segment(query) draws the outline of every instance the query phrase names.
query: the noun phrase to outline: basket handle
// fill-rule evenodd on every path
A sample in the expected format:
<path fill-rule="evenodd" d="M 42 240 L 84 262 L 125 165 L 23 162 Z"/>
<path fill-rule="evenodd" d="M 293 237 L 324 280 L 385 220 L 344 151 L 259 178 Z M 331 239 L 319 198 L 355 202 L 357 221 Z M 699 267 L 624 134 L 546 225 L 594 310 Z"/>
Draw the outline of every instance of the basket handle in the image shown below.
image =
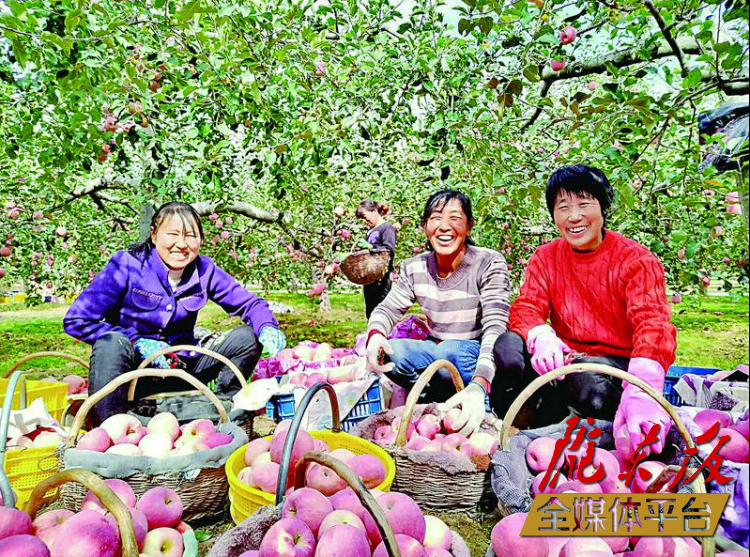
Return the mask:
<path fill-rule="evenodd" d="M 129 510 L 109 486 L 98 475 L 83 469 L 67 469 L 59 472 L 45 479 L 34 488 L 24 510 L 33 520 L 41 507 L 46 503 L 45 496 L 48 490 L 58 487 L 63 484 L 71 482 L 76 482 L 87 488 L 97 496 L 105 507 L 116 518 L 122 542 L 122 557 L 139 557 L 132 517 Z"/>
<path fill-rule="evenodd" d="M 310 463 L 317 463 L 330 468 L 350 486 L 357 495 L 365 508 L 372 516 L 384 541 L 387 552 L 392 557 L 402 557 L 394 534 L 381 507 L 357 475 L 341 461 L 324 453 L 313 451 L 305 454 L 298 463 L 295 470 L 295 489 L 303 487 L 305 480 L 305 471 Z"/>
<path fill-rule="evenodd" d="M 144 377 L 164 378 L 175 377 L 185 381 L 194 387 L 211 401 L 217 409 L 222 423 L 228 422 L 228 417 L 223 406 L 215 394 L 196 378 L 181 370 L 173 369 L 164 369 L 147 368 L 130 371 L 119 376 L 86 399 L 76 414 L 66 446 L 72 447 L 78 432 L 79 432 L 88 413 L 94 405 L 121 386 L 136 379 Z"/>
<path fill-rule="evenodd" d="M 56 357 L 69 360 L 83 367 L 87 370 L 89 370 L 89 364 L 82 359 L 76 356 L 62 352 L 48 351 L 44 351 L 31 354 L 24 357 L 19 360 L 6 371 L 3 378 L 7 378 L 18 368 L 25 363 L 33 359 L 44 357 Z"/>
<path fill-rule="evenodd" d="M 462 377 L 456 367 L 449 360 L 441 359 L 434 362 L 424 370 L 415 384 L 410 391 L 406 401 L 395 443 L 396 447 L 404 447 L 407 441 L 407 430 L 420 395 L 435 373 L 442 368 L 446 368 L 450 374 L 457 392 L 459 392 L 464 389 L 464 385 Z"/>
<path fill-rule="evenodd" d="M 185 351 L 191 351 L 206 355 L 218 360 L 228 367 L 234 374 L 238 378 L 241 388 L 247 386 L 247 381 L 237 366 L 225 356 L 207 348 L 195 345 L 178 345 L 172 347 L 161 349 L 155 352 L 141 362 L 137 369 L 142 369 L 146 368 L 158 357 L 170 353 Z M 131 383 L 128 394 L 128 400 L 134 400 L 137 383 L 137 379 Z"/>
<path fill-rule="evenodd" d="M 290 464 L 294 442 L 300 428 L 303 417 L 313 399 L 320 390 L 325 390 L 329 397 L 332 413 L 332 432 L 337 433 L 341 432 L 338 400 L 334 389 L 330 384 L 324 383 L 317 383 L 308 390 L 301 400 L 299 406 L 296 410 L 288 431 L 280 460 L 280 469 L 277 484 L 275 505 L 279 505 L 282 501 L 286 490 Z"/>
<path fill-rule="evenodd" d="M 695 449 L 695 444 L 687 429 L 674 408 L 662 395 L 644 381 L 627 372 L 607 365 L 591 363 L 578 363 L 561 367 L 534 379 L 517 397 L 511 405 L 504 418 L 500 432 L 500 449 L 507 452 L 510 447 L 510 440 L 509 435 L 511 426 L 521 408 L 538 389 L 552 381 L 571 374 L 589 372 L 608 375 L 623 380 L 640 388 L 663 407 L 675 424 L 679 433 L 685 441 L 688 448 Z M 713 557 L 715 553 L 716 541 L 715 537 L 702 537 L 702 551 L 703 557 Z M 706 494 L 705 484 L 696 478 L 691 485 L 695 493 Z"/>

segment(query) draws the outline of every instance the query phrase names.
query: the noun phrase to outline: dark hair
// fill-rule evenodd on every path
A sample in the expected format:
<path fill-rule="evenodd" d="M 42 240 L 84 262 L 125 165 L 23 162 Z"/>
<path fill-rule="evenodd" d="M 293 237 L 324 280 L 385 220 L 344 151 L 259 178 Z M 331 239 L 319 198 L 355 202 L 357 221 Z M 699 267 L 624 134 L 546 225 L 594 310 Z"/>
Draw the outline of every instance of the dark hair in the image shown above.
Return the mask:
<path fill-rule="evenodd" d="M 379 203 L 370 199 L 361 201 L 356 211 L 355 216 L 358 218 L 364 218 L 364 211 L 377 211 L 381 216 L 385 216 L 389 212 L 389 208 L 388 204 L 383 203 Z"/>
<path fill-rule="evenodd" d="M 150 227 L 151 234 L 156 232 L 164 220 L 172 216 L 177 216 L 182 220 L 184 228 L 193 228 L 193 223 L 197 229 L 199 237 L 202 243 L 204 237 L 200 215 L 190 204 L 182 202 L 167 202 L 160 206 L 151 218 Z M 128 247 L 128 251 L 132 254 L 143 253 L 148 253 L 155 247 L 150 237 L 144 241 L 132 244 Z"/>
<path fill-rule="evenodd" d="M 440 212 L 452 200 L 458 200 L 470 226 L 474 225 L 474 220 L 471 200 L 463 193 L 457 190 L 448 189 L 444 189 L 436 192 L 431 195 L 426 202 L 421 219 L 421 226 L 425 226 L 432 213 L 436 211 Z M 466 245 L 475 245 L 470 236 L 466 238 Z M 427 250 L 432 251 L 432 245 L 427 241 Z"/>
<path fill-rule="evenodd" d="M 558 194 L 561 190 L 573 195 L 584 197 L 592 197 L 599 201 L 605 223 L 610 214 L 611 206 L 614 199 L 614 190 L 606 176 L 600 169 L 581 164 L 562 167 L 555 171 L 548 180 L 545 193 L 546 202 L 550 215 L 554 217 L 554 207 Z"/>

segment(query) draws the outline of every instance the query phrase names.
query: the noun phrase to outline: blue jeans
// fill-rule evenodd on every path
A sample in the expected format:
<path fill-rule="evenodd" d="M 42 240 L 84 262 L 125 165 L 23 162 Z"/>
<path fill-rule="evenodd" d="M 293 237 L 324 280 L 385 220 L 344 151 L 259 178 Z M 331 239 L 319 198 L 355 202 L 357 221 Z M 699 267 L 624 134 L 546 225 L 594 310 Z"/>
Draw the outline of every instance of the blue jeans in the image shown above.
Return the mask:
<path fill-rule="evenodd" d="M 446 340 L 439 343 L 429 340 L 391 339 L 390 343 L 394 353 L 389 360 L 395 364 L 395 368 L 387 374 L 388 378 L 407 390 L 411 390 L 422 372 L 436 360 L 445 359 L 454 364 L 458 370 L 465 384 L 471 380 L 474 374 L 480 349 L 480 341 L 472 340 Z M 420 402 L 444 402 L 456 393 L 450 374 L 445 369 L 441 369 L 433 377 L 420 397 Z"/>

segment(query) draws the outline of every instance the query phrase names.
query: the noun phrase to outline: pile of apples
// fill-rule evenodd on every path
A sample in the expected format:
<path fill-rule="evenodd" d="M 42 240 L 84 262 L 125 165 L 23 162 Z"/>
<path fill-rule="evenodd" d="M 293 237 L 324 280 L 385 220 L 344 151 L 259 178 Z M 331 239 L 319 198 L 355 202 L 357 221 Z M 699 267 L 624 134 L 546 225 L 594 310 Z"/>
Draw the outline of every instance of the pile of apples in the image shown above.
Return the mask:
<path fill-rule="evenodd" d="M 729 441 L 722 446 L 718 453 L 726 459 L 736 463 L 749 463 L 750 444 L 748 440 L 749 436 L 749 421 L 747 417 L 734 423 L 730 413 L 712 409 L 705 409 L 700 411 L 694 416 L 693 420 L 703 433 L 709 430 L 717 421 L 720 425 L 719 433 L 709 442 L 711 449 L 718 443 L 718 438 L 722 436 L 730 436 Z"/>
<path fill-rule="evenodd" d="M 164 458 L 188 455 L 199 451 L 206 450 L 231 443 L 233 439 L 231 435 L 217 431 L 212 421 L 207 419 L 196 419 L 183 426 L 179 425 L 177 418 L 171 413 L 165 412 L 154 415 L 145 427 L 135 416 L 124 414 L 117 414 L 105 419 L 100 426 L 93 429 L 79 438 L 75 449 L 130 456 L 145 456 L 155 458 Z"/>
<path fill-rule="evenodd" d="M 288 496 L 282 508 L 282 518 L 269 529 L 257 550 L 244 551 L 239 557 L 280 557 L 290 555 L 297 557 L 388 557 L 388 553 L 372 515 L 367 511 L 354 491 L 348 487 L 329 497 L 312 488 L 306 487 L 295 491 Z M 424 515 L 415 501 L 405 494 L 395 492 L 385 493 L 378 490 L 370 490 L 382 510 L 394 534 L 403 557 L 451 557 L 452 533 L 443 521 L 435 517 Z"/>
<path fill-rule="evenodd" d="M 37 427 L 36 429 L 18 437 L 12 441 L 13 447 L 24 448 L 56 447 L 64 442 L 64 437 L 61 431 L 65 431 L 65 428 Z"/>
<path fill-rule="evenodd" d="M 33 520 L 25 512 L 12 508 L 0 507 L 0 554 L 4 557 L 121 557 L 121 539 L 118 525 L 114 516 L 108 512 L 96 495 L 89 491 L 83 499 L 80 512 L 75 513 L 66 509 L 57 509 L 46 512 Z M 183 505 L 177 493 L 165 487 L 154 487 L 137 499 L 132 489 L 124 480 L 109 479 L 104 481 L 128 508 L 132 517 L 137 545 L 142 557 L 182 557 L 184 550 L 183 533 L 191 528 L 182 521 Z"/>
<path fill-rule="evenodd" d="M 254 440 L 246 446 L 244 458 L 246 466 L 238 474 L 238 479 L 250 487 L 269 493 L 275 493 L 280 470 L 280 461 L 291 420 L 286 420 L 279 423 L 271 439 L 262 438 Z M 371 455 L 357 455 L 346 449 L 338 449 L 331 451 L 323 441 L 313 439 L 308 432 L 300 428 L 294 441 L 287 483 L 290 487 L 297 463 L 306 452 L 315 451 L 327 453 L 343 462 L 357 474 L 368 489 L 373 489 L 382 484 L 386 475 L 385 467 L 379 459 Z M 305 477 L 306 486 L 326 496 L 331 496 L 346 488 L 347 484 L 332 469 L 313 462 L 307 468 Z"/>
<path fill-rule="evenodd" d="M 640 557 L 702 557 L 701 545 L 695 539 L 688 537 L 643 537 L 639 538 L 619 537 L 596 538 L 592 537 L 521 537 L 520 533 L 527 516 L 525 512 L 504 517 L 491 531 L 491 544 L 494 554 L 498 557 L 611 557 L 615 556 Z M 717 553 L 717 557 L 747 557 L 747 551 L 726 551 L 721 553 Z M 635 547 L 628 551 L 631 540 Z"/>
<path fill-rule="evenodd" d="M 358 357 L 352 348 L 333 348 L 327 343 L 318 343 L 311 341 L 303 341 L 295 347 L 282 350 L 277 356 L 260 360 L 254 374 L 258 378 L 265 378 L 289 374 L 291 384 L 304 386 L 308 387 L 318 382 L 328 382 L 332 384 L 354 381 L 363 378 L 366 365 L 364 357 Z"/>
<path fill-rule="evenodd" d="M 498 447 L 498 440 L 487 432 L 478 431 L 468 437 L 458 432 L 465 426 L 465 421 L 460 420 L 461 411 L 454 408 L 447 412 L 442 420 L 435 414 L 425 414 L 415 422 L 410 423 L 407 427 L 407 441 L 405 448 L 422 452 L 443 452 L 456 456 L 474 457 L 485 456 L 492 456 Z M 401 418 L 396 418 L 391 424 L 379 427 L 374 434 L 374 442 L 381 446 L 394 445 L 401 422 Z"/>

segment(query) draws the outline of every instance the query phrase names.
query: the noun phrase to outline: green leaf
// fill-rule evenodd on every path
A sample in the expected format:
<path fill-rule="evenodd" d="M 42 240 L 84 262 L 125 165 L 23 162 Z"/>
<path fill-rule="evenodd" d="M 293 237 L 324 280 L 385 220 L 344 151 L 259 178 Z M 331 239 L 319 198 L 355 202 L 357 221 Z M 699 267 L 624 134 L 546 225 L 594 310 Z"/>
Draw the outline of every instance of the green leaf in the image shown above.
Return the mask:
<path fill-rule="evenodd" d="M 524 77 L 531 82 L 538 82 L 540 79 L 538 67 L 533 65 L 529 65 L 524 68 L 523 73 Z"/>
<path fill-rule="evenodd" d="M 474 25 L 472 21 L 465 18 L 461 18 L 458 23 L 458 32 L 463 35 L 469 34 Z"/>
<path fill-rule="evenodd" d="M 183 9 L 179 11 L 175 14 L 178 21 L 183 25 L 184 25 L 195 15 L 200 12 L 200 0 L 191 0 Z"/>
<path fill-rule="evenodd" d="M 25 49 L 22 43 L 16 39 L 11 39 L 12 49 L 17 62 L 23 68 L 25 68 L 28 60 L 28 57 Z"/>
<path fill-rule="evenodd" d="M 253 100 L 260 106 L 263 102 L 261 92 L 258 85 L 256 81 L 253 81 L 250 86 L 250 90 Z"/>
<path fill-rule="evenodd" d="M 66 16 L 65 23 L 66 33 L 70 34 L 78 25 L 80 22 L 81 16 L 77 11 Z"/>

